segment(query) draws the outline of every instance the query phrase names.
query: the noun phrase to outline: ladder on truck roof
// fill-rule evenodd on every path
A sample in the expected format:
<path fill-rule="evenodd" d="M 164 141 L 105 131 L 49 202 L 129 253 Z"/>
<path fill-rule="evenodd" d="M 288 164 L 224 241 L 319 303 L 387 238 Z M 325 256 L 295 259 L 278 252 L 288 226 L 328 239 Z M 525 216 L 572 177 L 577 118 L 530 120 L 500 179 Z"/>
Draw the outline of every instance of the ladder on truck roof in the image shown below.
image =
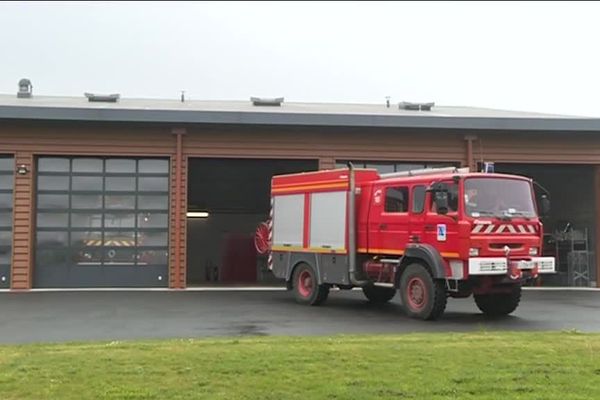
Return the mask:
<path fill-rule="evenodd" d="M 448 173 L 469 173 L 470 171 L 469 167 L 458 168 L 456 167 L 445 167 L 443 168 L 428 168 L 422 169 L 397 172 L 390 173 L 380 174 L 380 178 L 383 179 L 410 176 L 429 175 L 433 174 Z"/>

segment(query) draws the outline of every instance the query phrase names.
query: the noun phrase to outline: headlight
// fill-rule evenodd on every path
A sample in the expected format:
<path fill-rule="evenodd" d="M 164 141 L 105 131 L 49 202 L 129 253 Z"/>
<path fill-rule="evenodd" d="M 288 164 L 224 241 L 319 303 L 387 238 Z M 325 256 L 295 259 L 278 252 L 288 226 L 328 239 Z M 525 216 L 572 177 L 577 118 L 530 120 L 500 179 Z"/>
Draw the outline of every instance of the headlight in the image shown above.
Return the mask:
<path fill-rule="evenodd" d="M 469 256 L 471 257 L 475 257 L 479 256 L 479 248 L 470 248 L 469 251 Z"/>
<path fill-rule="evenodd" d="M 539 249 L 536 247 L 531 247 L 529 250 L 529 255 L 534 256 L 538 255 L 538 253 Z"/>

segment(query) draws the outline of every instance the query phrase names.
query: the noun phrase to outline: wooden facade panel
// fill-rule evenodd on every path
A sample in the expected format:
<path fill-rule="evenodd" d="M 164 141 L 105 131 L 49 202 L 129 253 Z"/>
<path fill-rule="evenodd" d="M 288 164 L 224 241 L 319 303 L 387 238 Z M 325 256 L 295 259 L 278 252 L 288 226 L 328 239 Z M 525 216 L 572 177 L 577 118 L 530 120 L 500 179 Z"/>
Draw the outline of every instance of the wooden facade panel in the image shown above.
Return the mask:
<path fill-rule="evenodd" d="M 15 289 L 25 289 L 31 286 L 31 279 L 32 247 L 33 229 L 31 225 L 32 217 L 33 192 L 32 191 L 33 186 L 32 181 L 35 174 L 35 169 L 33 153 L 20 151 L 15 154 L 15 161 L 16 165 L 25 165 L 30 172 L 23 175 L 15 174 L 14 197 L 20 201 L 15 200 L 13 215 L 13 241 L 12 246 L 13 252 L 11 266 L 11 287 Z"/>
<path fill-rule="evenodd" d="M 600 164 L 600 142 L 596 135 L 568 133 L 562 134 L 539 134 L 523 133 L 519 134 L 508 133 L 492 135 L 480 135 L 473 142 L 473 151 L 475 160 L 484 159 L 488 161 L 503 162 L 534 163 L 582 164 Z"/>
<path fill-rule="evenodd" d="M 273 158 L 322 158 L 334 156 L 335 159 L 430 161 L 464 161 L 466 156 L 464 138 L 462 134 L 437 135 L 427 134 L 411 135 L 404 132 L 385 130 L 366 130 L 362 131 L 348 130 L 328 130 L 307 128 L 302 131 L 289 132 L 288 130 L 262 132 L 258 129 L 250 133 L 192 130 L 186 137 L 185 151 L 187 156 L 206 157 L 250 157 Z"/>
<path fill-rule="evenodd" d="M 128 155 L 132 156 L 145 155 L 171 155 L 174 150 L 174 141 L 167 128 L 159 127 L 116 125 L 80 124 L 76 123 L 47 126 L 40 124 L 21 124 L 16 123 L 4 123 L 0 129 L 0 152 L 28 152 L 37 154 L 64 155 Z"/>
<path fill-rule="evenodd" d="M 169 262 L 170 266 L 169 287 L 174 288 L 184 288 L 186 285 L 186 258 L 187 220 L 186 214 L 187 210 L 187 164 L 188 162 L 187 157 L 176 153 L 171 159 L 171 191 L 170 236 L 170 251 Z M 182 150 L 188 135 L 181 137 Z M 178 182 L 177 176 L 178 172 L 180 178 Z"/>
<path fill-rule="evenodd" d="M 19 202 L 19 205 L 14 207 L 13 210 L 16 213 L 26 213 L 31 207 L 31 203 L 27 202 Z M 24 195 L 26 193 L 20 192 L 21 193 Z"/>

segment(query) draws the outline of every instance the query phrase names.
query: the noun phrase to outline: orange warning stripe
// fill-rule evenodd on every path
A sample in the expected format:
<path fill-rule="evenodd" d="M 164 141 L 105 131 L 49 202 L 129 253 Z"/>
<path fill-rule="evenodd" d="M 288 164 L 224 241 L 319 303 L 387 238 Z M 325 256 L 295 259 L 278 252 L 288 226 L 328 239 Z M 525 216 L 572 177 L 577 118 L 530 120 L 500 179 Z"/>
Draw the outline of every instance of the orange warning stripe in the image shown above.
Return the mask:
<path fill-rule="evenodd" d="M 342 253 L 345 254 L 347 250 L 340 248 L 322 248 L 312 247 L 306 248 L 299 246 L 283 246 L 280 245 L 276 246 L 272 246 L 271 251 L 295 252 L 299 252 L 322 253 L 329 253 L 338 254 Z"/>
<path fill-rule="evenodd" d="M 309 182 L 311 185 L 320 184 L 327 184 L 344 183 L 348 183 L 348 179 L 326 179 L 328 180 L 313 181 Z M 275 184 L 274 183 L 273 188 L 284 188 L 307 184 L 307 182 L 295 182 L 293 183 L 287 183 Z"/>
<path fill-rule="evenodd" d="M 366 253 L 383 254 L 398 255 L 402 255 L 406 252 L 404 250 L 394 249 L 372 249 L 360 248 L 356 250 L 360 253 Z M 458 258 L 459 254 L 455 252 L 441 252 L 442 257 L 447 258 Z"/>
<path fill-rule="evenodd" d="M 290 192 L 297 191 L 301 191 L 313 189 L 348 189 L 348 182 L 341 182 L 334 184 L 327 184 L 307 185 L 297 186 L 285 188 L 273 188 L 272 193 L 275 194 Z"/>
<path fill-rule="evenodd" d="M 372 248 L 368 249 L 364 248 L 359 248 L 356 250 L 360 253 L 368 253 L 383 254 L 402 255 L 404 254 L 404 250 L 392 249 L 376 249 Z"/>

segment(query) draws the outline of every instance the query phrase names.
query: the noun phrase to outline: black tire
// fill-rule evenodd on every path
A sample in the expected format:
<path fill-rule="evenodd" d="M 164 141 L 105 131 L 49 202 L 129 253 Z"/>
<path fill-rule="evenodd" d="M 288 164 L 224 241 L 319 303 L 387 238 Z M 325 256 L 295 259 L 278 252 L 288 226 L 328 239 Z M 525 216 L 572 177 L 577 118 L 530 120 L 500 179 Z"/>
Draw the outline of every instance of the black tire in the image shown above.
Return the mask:
<path fill-rule="evenodd" d="M 362 287 L 362 290 L 365 296 L 371 303 L 378 304 L 383 304 L 390 301 L 394 297 L 396 293 L 396 288 L 381 287 L 372 285 Z"/>
<path fill-rule="evenodd" d="M 424 320 L 434 320 L 440 317 L 443 313 L 445 309 L 447 301 L 447 295 L 444 282 L 439 280 L 435 280 L 428 269 L 423 265 L 416 263 L 407 266 L 401 276 L 400 281 L 400 291 L 404 310 L 408 316 Z"/>
<path fill-rule="evenodd" d="M 301 304 L 305 304 L 314 306 L 322 304 L 327 299 L 329 292 L 329 285 L 319 285 L 318 282 L 316 272 L 312 266 L 303 263 L 297 266 L 294 270 L 292 280 L 292 285 L 296 301 Z"/>
<path fill-rule="evenodd" d="M 514 285 L 508 293 L 498 293 L 474 295 L 475 302 L 478 308 L 485 314 L 491 316 L 505 316 L 516 310 L 520 302 L 521 294 L 521 285 Z"/>

